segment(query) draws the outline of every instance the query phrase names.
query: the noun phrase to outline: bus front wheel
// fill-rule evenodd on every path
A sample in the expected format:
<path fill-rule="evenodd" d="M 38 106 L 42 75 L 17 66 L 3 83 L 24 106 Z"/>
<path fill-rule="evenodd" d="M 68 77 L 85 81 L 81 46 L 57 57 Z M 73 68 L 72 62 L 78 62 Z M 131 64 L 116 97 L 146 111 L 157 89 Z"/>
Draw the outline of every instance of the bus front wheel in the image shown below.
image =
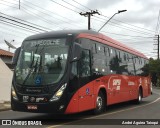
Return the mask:
<path fill-rule="evenodd" d="M 96 107 L 94 111 L 94 114 L 99 114 L 105 111 L 105 97 L 103 93 L 101 92 L 103 91 L 100 91 L 96 99 Z"/>

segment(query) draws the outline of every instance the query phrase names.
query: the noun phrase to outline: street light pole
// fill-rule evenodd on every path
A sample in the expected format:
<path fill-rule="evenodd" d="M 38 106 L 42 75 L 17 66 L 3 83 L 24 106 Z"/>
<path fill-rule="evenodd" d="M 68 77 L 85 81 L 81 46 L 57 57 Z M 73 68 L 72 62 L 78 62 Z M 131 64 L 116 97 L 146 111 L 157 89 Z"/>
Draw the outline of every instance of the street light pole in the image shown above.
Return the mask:
<path fill-rule="evenodd" d="M 111 16 L 113 17 L 110 17 L 107 21 L 98 31 L 98 32 L 111 20 L 115 15 L 120 13 L 123 12 L 128 11 L 126 10 L 119 10 L 118 12 L 114 13 L 115 14 Z"/>

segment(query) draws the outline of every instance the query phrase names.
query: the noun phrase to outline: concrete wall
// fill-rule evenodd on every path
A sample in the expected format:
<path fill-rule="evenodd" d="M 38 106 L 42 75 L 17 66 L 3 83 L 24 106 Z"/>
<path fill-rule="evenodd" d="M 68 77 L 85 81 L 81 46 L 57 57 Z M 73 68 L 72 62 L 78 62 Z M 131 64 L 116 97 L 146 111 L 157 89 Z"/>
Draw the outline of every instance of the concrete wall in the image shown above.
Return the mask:
<path fill-rule="evenodd" d="M 11 86 L 13 73 L 8 67 L 2 60 L 0 57 L 0 102 L 6 101 L 10 101 L 10 96 Z"/>

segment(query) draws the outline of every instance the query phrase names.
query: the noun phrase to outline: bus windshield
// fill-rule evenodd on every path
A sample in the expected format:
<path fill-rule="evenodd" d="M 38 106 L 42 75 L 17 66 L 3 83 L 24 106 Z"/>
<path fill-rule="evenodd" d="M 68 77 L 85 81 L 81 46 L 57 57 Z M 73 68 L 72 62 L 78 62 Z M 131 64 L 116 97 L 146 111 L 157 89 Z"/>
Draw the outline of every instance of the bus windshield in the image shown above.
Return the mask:
<path fill-rule="evenodd" d="M 18 84 L 25 85 L 33 86 L 36 85 L 46 85 L 56 83 L 61 79 L 64 73 L 68 56 L 68 51 L 69 47 L 66 42 L 66 38 L 53 38 L 55 39 L 44 40 L 40 40 L 24 41 L 22 45 L 20 54 L 16 68 L 16 81 Z"/>

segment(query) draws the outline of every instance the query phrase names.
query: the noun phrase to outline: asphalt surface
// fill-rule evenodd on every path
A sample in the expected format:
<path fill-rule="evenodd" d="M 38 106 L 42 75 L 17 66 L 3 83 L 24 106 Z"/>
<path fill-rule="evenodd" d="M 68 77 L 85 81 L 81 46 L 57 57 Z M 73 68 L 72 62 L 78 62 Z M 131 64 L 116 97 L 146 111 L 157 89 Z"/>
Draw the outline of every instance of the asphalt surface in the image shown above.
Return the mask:
<path fill-rule="evenodd" d="M 160 128 L 160 89 L 153 89 L 153 95 L 150 96 L 146 98 L 144 98 L 142 103 L 138 105 L 133 103 L 134 102 L 127 102 L 110 106 L 108 107 L 106 112 L 100 115 L 93 115 L 91 111 L 70 115 L 64 115 L 44 114 L 28 113 L 22 112 L 18 112 L 10 111 L 12 110 L 0 112 L 0 119 L 12 119 L 16 120 L 16 119 L 24 121 L 32 120 L 36 121 L 40 121 L 44 125 L 32 126 L 23 126 L 26 127 L 46 127 L 50 128 L 59 127 L 63 127 L 67 128 L 78 127 L 78 128 L 85 127 L 89 128 L 89 127 L 93 128 L 99 126 L 97 127 L 112 128 L 130 128 L 134 127 L 134 128 L 138 127 L 143 128 L 149 127 L 147 128 Z M 134 123 L 135 120 L 135 123 L 148 123 L 145 121 L 148 121 L 156 124 L 158 120 L 158 125 L 141 125 L 139 126 L 135 124 L 133 125 L 129 125 L 125 124 L 121 125 L 123 123 L 129 122 Z M 13 127 L 22 127 L 21 125 L 12 126 Z M 10 128 L 11 126 L 4 126 Z M 5 127 L 1 125 L 0 127 Z M 117 125 L 112 125 L 115 124 Z"/>

